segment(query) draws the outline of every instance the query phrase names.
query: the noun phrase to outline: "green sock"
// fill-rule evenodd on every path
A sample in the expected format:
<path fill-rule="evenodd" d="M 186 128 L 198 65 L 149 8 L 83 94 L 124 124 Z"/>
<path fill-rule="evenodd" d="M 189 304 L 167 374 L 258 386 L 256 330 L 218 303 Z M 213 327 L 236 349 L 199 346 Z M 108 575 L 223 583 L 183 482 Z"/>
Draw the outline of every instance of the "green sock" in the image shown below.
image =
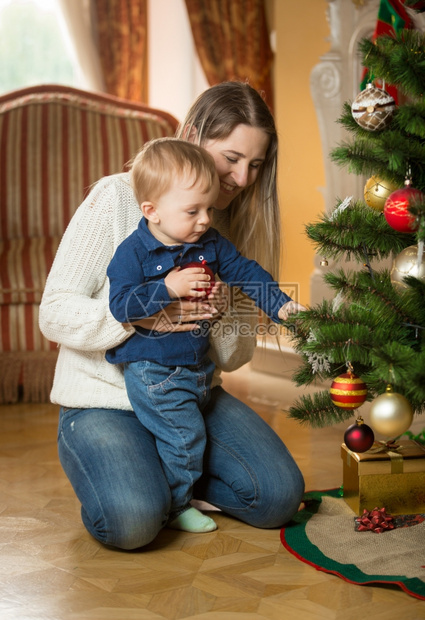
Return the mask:
<path fill-rule="evenodd" d="M 214 520 L 200 512 L 195 507 L 190 507 L 168 523 L 168 527 L 179 530 L 196 533 L 209 532 L 217 529 L 217 525 Z"/>

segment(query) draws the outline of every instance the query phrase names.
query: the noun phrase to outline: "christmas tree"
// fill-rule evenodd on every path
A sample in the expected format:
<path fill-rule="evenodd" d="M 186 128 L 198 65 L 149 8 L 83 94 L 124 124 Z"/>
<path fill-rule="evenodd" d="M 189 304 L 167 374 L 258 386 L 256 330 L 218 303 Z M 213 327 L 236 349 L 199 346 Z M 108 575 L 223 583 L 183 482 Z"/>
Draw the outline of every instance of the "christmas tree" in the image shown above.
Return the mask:
<path fill-rule="evenodd" d="M 423 249 L 425 236 L 425 36 L 418 31 L 405 29 L 396 34 L 381 36 L 374 41 L 363 39 L 359 47 L 363 63 L 373 80 L 353 101 L 345 104 L 339 121 L 347 131 L 348 141 L 336 146 L 330 155 L 335 164 L 367 179 L 363 197 L 337 199 L 334 210 L 305 228 L 324 264 L 332 259 L 337 266 L 327 271 L 323 277 L 335 296 L 332 301 L 325 300 L 303 312 L 294 321 L 285 323 L 292 329 L 294 346 L 303 361 L 293 377 L 298 386 L 333 381 L 342 374 L 357 377 L 361 386 L 349 385 L 352 394 L 367 386 L 367 400 L 372 401 L 389 392 L 407 400 L 416 415 L 425 412 L 425 253 Z M 335 404 L 330 389 L 301 397 L 290 409 L 289 416 L 301 422 L 320 427 L 347 420 L 355 413 L 356 405 Z M 385 84 L 397 88 L 398 103 L 385 91 Z M 354 267 L 346 268 L 349 259 Z"/>

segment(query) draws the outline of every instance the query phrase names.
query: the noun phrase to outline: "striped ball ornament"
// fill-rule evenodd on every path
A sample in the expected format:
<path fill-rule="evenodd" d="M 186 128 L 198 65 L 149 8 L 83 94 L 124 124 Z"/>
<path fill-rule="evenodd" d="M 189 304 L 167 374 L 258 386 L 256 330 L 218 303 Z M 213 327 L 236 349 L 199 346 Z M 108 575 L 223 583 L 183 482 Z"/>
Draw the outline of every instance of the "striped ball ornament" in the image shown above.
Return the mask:
<path fill-rule="evenodd" d="M 337 377 L 332 383 L 330 393 L 333 404 L 343 409 L 355 409 L 361 406 L 365 401 L 367 397 L 367 387 L 365 383 L 362 379 L 352 372 L 347 372 Z"/>

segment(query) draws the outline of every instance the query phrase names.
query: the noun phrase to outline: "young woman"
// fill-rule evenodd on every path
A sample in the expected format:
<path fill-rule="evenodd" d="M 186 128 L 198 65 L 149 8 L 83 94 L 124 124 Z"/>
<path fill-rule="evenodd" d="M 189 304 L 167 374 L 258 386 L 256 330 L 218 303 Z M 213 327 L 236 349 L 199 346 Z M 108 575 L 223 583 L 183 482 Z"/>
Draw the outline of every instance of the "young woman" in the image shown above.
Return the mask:
<path fill-rule="evenodd" d="M 151 433 L 139 422 L 128 400 L 121 368 L 106 361 L 105 352 L 125 341 L 134 332 L 134 326 L 118 323 L 109 311 L 106 269 L 118 244 L 137 228 L 140 212 L 131 187 L 128 172 L 101 179 L 76 212 L 64 236 L 48 278 L 40 309 L 40 327 L 46 337 L 61 344 L 51 397 L 52 401 L 61 405 L 58 446 L 61 463 L 82 505 L 82 519 L 88 531 L 101 542 L 124 549 L 134 549 L 148 544 L 167 523 L 171 501 L 170 492 Z M 207 435 L 203 474 L 195 486 L 195 496 L 256 527 L 269 528 L 282 526 L 298 509 L 304 489 L 302 475 L 282 441 L 254 411 L 223 390 L 220 384 L 220 370 L 231 371 L 250 360 L 255 346 L 256 314 L 241 295 L 236 294 L 211 333 L 211 356 L 217 367 L 212 385 L 210 401 L 203 413 Z M 280 228 L 276 183 L 277 137 L 273 118 L 260 95 L 246 83 L 228 82 L 207 89 L 196 101 L 179 129 L 178 136 L 203 146 L 214 158 L 220 182 L 220 190 L 213 225 L 232 240 L 243 254 L 256 260 L 277 278 Z M 139 322 L 141 326 L 167 331 L 187 331 L 198 327 L 197 321 L 212 318 L 220 304 L 214 290 L 206 303 L 176 301 L 168 306 L 162 329 L 156 317 Z"/>

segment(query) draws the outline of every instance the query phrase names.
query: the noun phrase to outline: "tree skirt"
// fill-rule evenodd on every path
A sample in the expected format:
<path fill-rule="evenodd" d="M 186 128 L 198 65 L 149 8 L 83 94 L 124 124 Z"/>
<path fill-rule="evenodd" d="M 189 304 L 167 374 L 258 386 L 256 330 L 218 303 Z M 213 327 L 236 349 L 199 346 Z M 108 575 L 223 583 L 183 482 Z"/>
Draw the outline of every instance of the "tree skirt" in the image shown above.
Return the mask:
<path fill-rule="evenodd" d="M 281 542 L 295 557 L 319 570 L 333 574 L 351 583 L 362 585 L 385 584 L 397 585 L 408 594 L 425 601 L 425 515 L 418 515 L 413 519 L 397 518 L 395 529 L 378 533 L 367 531 L 357 531 L 356 516 L 340 496 L 338 489 L 328 491 L 307 493 L 304 500 L 305 506 L 281 532 Z"/>

